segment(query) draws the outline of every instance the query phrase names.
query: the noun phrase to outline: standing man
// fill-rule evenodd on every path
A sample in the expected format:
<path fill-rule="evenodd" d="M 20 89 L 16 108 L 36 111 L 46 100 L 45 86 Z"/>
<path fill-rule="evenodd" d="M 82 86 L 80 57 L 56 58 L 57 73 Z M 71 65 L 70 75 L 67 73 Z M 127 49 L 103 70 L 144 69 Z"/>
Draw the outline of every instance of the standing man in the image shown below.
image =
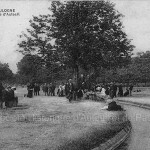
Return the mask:
<path fill-rule="evenodd" d="M 114 90 L 113 88 L 114 93 L 114 97 L 118 96 L 117 95 L 117 84 L 116 86 L 115 81 L 113 86 Z"/>
<path fill-rule="evenodd" d="M 37 84 L 37 94 L 39 97 L 40 93 L 39 95 L 40 90 L 40 86 L 41 85 Z"/>
<path fill-rule="evenodd" d="M 28 93 L 27 97 L 32 98 L 33 97 L 33 93 L 34 85 L 33 83 L 29 83 L 27 86 Z"/>
<path fill-rule="evenodd" d="M 63 87 L 63 82 L 59 85 L 58 92 L 58 96 L 63 96 L 63 90 L 62 85 Z"/>
<path fill-rule="evenodd" d="M 109 94 L 111 99 L 112 98 L 113 100 L 114 96 L 114 85 L 111 81 L 110 85 L 110 89 Z"/>
<path fill-rule="evenodd" d="M 119 88 L 118 95 L 118 96 L 122 97 L 123 95 L 123 88 L 122 83 L 121 83 L 118 88 Z"/>
<path fill-rule="evenodd" d="M 18 104 L 18 98 L 16 94 L 16 87 L 15 87 L 10 88 L 14 91 L 14 96 L 13 105 L 15 108 Z"/>
<path fill-rule="evenodd" d="M 133 85 L 131 84 L 129 87 L 129 95 L 132 96 Z"/>
<path fill-rule="evenodd" d="M 34 89 L 34 95 L 37 96 L 37 93 L 38 89 L 36 88 L 38 88 L 36 83 L 35 82 Z"/>
<path fill-rule="evenodd" d="M 105 93 L 108 97 L 109 93 L 110 90 L 109 89 L 109 86 L 107 85 L 105 85 Z"/>
<path fill-rule="evenodd" d="M 47 95 L 48 97 L 48 87 L 47 83 L 45 83 L 44 87 L 45 97 Z"/>
<path fill-rule="evenodd" d="M 48 96 L 52 96 L 52 83 L 49 83 L 48 86 Z"/>
<path fill-rule="evenodd" d="M 69 91 L 69 94 L 68 97 L 70 103 L 71 101 L 74 97 L 73 94 L 74 96 L 74 86 L 71 79 L 69 79 L 68 87 Z"/>
<path fill-rule="evenodd" d="M 53 82 L 51 88 L 52 94 L 51 92 L 52 96 L 55 96 L 55 92 L 56 84 L 54 83 Z"/>
<path fill-rule="evenodd" d="M 67 97 L 69 93 L 69 88 L 68 84 L 70 83 L 66 82 L 65 85 L 65 96 Z"/>

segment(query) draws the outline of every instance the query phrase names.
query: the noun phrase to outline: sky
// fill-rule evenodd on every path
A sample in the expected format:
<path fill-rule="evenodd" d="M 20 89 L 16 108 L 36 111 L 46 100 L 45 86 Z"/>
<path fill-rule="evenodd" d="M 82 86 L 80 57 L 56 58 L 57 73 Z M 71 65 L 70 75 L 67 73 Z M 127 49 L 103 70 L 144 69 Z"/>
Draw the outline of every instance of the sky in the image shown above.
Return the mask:
<path fill-rule="evenodd" d="M 0 11 L 3 9 L 15 9 L 15 13 L 19 13 L 21 15 L 17 16 L 0 16 L 0 62 L 9 64 L 11 70 L 16 74 L 17 68 L 16 64 L 21 60 L 22 56 L 20 53 L 16 52 L 18 48 L 17 43 L 19 42 L 19 38 L 18 35 L 20 35 L 22 31 L 26 31 L 27 28 L 29 28 L 29 20 L 32 19 L 32 15 L 37 16 L 40 14 L 46 14 L 49 12 L 48 8 L 50 5 L 50 1 L 44 0 L 43 1 L 37 0 L 39 1 L 31 0 L 20 0 L 22 1 L 15 0 L 11 1 L 7 0 L 6 1 L 2 0 L 0 0 Z M 124 29 L 129 39 L 133 39 L 131 43 L 137 47 L 134 49 L 134 53 L 141 51 L 145 51 L 150 50 L 150 1 L 146 0 L 109 0 L 117 5 L 114 7 L 121 13 L 125 16 L 122 20 L 123 24 L 125 28 Z"/>

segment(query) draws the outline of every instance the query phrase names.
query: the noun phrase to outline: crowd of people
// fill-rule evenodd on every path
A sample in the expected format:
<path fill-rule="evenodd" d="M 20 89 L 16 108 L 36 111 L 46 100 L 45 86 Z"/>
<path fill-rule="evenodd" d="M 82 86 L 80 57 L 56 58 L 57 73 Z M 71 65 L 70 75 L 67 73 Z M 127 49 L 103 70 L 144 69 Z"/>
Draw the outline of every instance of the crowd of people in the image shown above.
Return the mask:
<path fill-rule="evenodd" d="M 133 85 L 131 84 L 126 87 L 121 84 L 117 84 L 114 82 L 109 83 L 111 84 L 93 84 L 80 79 L 78 83 L 73 82 L 72 78 L 71 80 L 70 78 L 66 83 L 62 82 L 62 83 L 58 85 L 57 94 L 60 97 L 67 96 L 65 97 L 69 99 L 69 101 L 73 100 L 77 100 L 81 99 L 86 92 L 88 92 L 93 91 L 91 92 L 96 92 L 96 91 L 101 93 L 101 95 L 108 95 L 112 98 L 119 96 L 119 97 L 126 96 L 130 96 L 132 95 Z M 41 85 L 43 91 L 45 96 L 55 96 L 56 83 L 48 83 L 50 84 L 45 83 L 44 85 Z M 34 84 L 36 85 L 32 85 L 32 88 L 34 92 L 34 95 L 39 95 L 40 87 L 38 84 Z"/>
<path fill-rule="evenodd" d="M 46 97 L 46 95 L 49 96 L 55 96 L 55 90 L 56 86 L 55 83 L 48 83 L 50 84 L 44 83 L 46 84 L 42 85 L 42 90 L 45 94 Z"/>
<path fill-rule="evenodd" d="M 16 107 L 18 103 L 18 97 L 17 97 L 15 92 L 16 88 L 15 87 L 7 86 L 5 89 L 4 87 L 0 81 L 0 108 L 3 108 L 4 103 L 5 104 L 5 108 L 7 108 Z"/>
<path fill-rule="evenodd" d="M 89 92 L 100 92 L 102 96 L 103 95 L 108 95 L 112 98 L 119 96 L 122 97 L 122 96 L 126 96 L 130 95 L 130 97 L 132 92 L 133 86 L 134 85 L 129 85 L 131 86 L 127 87 L 125 92 L 124 93 L 124 88 L 122 84 L 118 84 L 118 85 L 114 83 L 106 84 L 92 84 L 87 86 L 86 82 L 78 83 L 78 85 L 74 84 L 70 78 L 69 81 L 65 83 L 60 84 L 57 92 L 58 96 L 66 96 L 69 100 L 73 99 L 74 100 L 81 99 L 83 97 L 84 93 Z"/>
<path fill-rule="evenodd" d="M 39 96 L 40 95 L 40 91 L 42 87 L 42 90 L 45 96 L 55 96 L 55 90 L 56 86 L 55 83 L 47 83 L 40 85 L 37 83 L 29 83 L 27 84 L 27 88 L 28 94 L 27 92 L 27 97 L 32 98 L 34 94 L 34 96 Z"/>
<path fill-rule="evenodd" d="M 83 90 L 84 90 L 81 85 L 80 87 L 78 86 L 76 85 L 78 84 L 73 83 L 72 79 L 69 79 L 66 83 L 62 82 L 63 83 L 59 85 L 57 93 L 58 96 L 67 96 L 65 97 L 69 99 L 69 101 L 74 100 L 81 99 L 83 95 Z"/>
<path fill-rule="evenodd" d="M 103 95 L 108 95 L 112 98 L 119 96 L 120 97 L 126 96 L 130 96 L 132 95 L 133 85 L 134 84 L 130 84 L 126 85 L 126 86 L 121 83 L 116 84 L 115 82 L 112 82 L 108 84 L 97 84 L 89 83 L 83 80 L 79 79 L 79 81 L 76 85 L 72 80 L 73 79 L 69 79 L 66 83 L 63 82 L 59 85 L 58 90 L 57 92 L 58 96 L 66 96 L 69 100 L 71 99 L 78 100 L 76 99 L 81 99 L 83 97 L 84 93 L 89 92 L 100 92 L 102 96 Z"/>
<path fill-rule="evenodd" d="M 83 80 L 83 78 L 80 78 L 78 82 L 78 83 L 73 82 L 72 78 L 71 80 L 70 78 L 66 83 L 62 82 L 61 85 L 60 83 L 57 89 L 57 94 L 59 97 L 64 96 L 71 102 L 73 100 L 80 100 L 86 92 L 100 92 L 102 96 L 103 95 L 106 95 L 111 96 L 109 97 L 113 99 L 115 97 L 120 96 L 118 97 L 126 96 L 130 96 L 132 95 L 133 85 L 131 84 L 126 87 L 126 88 L 122 85 L 124 84 L 116 84 L 115 82 L 108 84 L 93 84 L 87 81 Z M 28 83 L 27 85 L 27 89 L 28 93 L 26 95 L 27 97 L 32 98 L 34 94 L 34 96 L 39 96 L 40 94 L 40 90 L 41 88 L 45 96 L 55 96 L 56 94 L 56 82 L 52 82 L 54 83 L 45 83 L 41 85 L 40 85 L 37 83 Z M 15 92 L 16 88 L 14 87 L 7 86 L 5 89 L 0 81 L 0 105 L 1 109 L 3 107 L 3 103 L 5 103 L 5 107 L 10 107 L 17 106 L 18 102 L 18 98 L 15 94 Z"/>
<path fill-rule="evenodd" d="M 112 98 L 119 96 L 120 97 L 126 96 L 130 96 L 132 95 L 133 85 L 134 84 L 126 85 L 128 86 L 123 86 L 123 85 L 122 83 L 118 84 L 112 82 L 109 84 L 104 84 L 106 85 L 102 84 L 103 85 L 98 84 L 96 85 L 95 90 L 95 91 L 99 91 L 106 94 L 107 95 L 108 95 Z"/>
<path fill-rule="evenodd" d="M 28 93 L 24 95 L 28 96 L 26 97 L 33 98 L 31 97 L 40 95 L 40 90 L 41 88 L 45 96 L 56 96 L 56 94 L 60 97 L 65 96 L 70 100 L 74 99 L 75 101 L 78 97 L 78 100 L 79 98 L 80 100 L 83 95 L 83 90 L 84 90 L 83 86 L 80 86 L 79 90 L 78 88 L 72 81 L 72 79 L 69 79 L 68 82 L 64 83 L 63 81 L 62 83 L 58 85 L 57 92 L 56 91 L 56 82 L 49 83 L 45 83 L 41 85 L 40 85 L 36 83 L 28 83 L 27 85 L 27 89 Z"/>

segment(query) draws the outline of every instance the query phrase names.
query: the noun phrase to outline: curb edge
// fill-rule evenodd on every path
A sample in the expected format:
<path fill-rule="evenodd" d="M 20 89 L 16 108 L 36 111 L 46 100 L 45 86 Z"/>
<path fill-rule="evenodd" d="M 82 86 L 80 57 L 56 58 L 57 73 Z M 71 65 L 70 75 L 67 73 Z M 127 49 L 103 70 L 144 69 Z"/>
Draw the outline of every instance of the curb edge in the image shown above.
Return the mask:
<path fill-rule="evenodd" d="M 104 143 L 102 144 L 100 144 L 100 146 L 93 149 L 91 150 L 114 150 L 122 144 L 128 137 L 131 132 L 132 126 L 131 128 L 131 124 L 129 121 L 129 124 L 125 127 L 118 133 L 113 137 Z"/>
<path fill-rule="evenodd" d="M 150 111 L 150 106 L 144 104 L 131 102 L 119 100 L 116 100 L 118 103 L 126 105 L 129 105 L 142 108 L 145 109 L 149 109 Z"/>

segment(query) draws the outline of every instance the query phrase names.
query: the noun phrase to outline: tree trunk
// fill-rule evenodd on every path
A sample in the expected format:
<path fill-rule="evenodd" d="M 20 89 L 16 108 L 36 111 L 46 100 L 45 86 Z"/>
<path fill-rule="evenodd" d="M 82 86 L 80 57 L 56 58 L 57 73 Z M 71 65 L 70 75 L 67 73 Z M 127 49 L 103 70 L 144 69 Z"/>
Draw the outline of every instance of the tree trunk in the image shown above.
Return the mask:
<path fill-rule="evenodd" d="M 75 79 L 75 83 L 77 86 L 78 88 L 79 75 L 79 68 L 77 64 L 74 69 Z"/>

